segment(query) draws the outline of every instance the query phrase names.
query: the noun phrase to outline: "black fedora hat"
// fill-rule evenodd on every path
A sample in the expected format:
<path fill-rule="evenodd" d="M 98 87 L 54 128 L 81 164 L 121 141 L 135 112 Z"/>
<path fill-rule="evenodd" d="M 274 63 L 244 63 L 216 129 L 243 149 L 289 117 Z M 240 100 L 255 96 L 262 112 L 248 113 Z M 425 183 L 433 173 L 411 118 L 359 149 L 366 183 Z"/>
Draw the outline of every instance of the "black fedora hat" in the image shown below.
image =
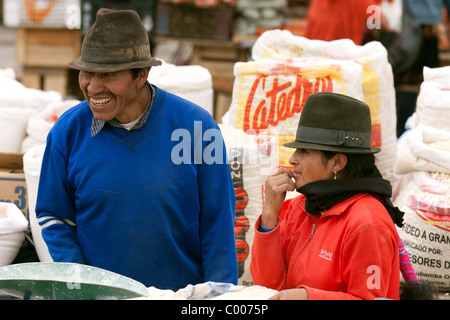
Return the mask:
<path fill-rule="evenodd" d="M 342 94 L 326 92 L 319 92 L 309 96 L 302 110 L 297 130 L 295 141 L 285 143 L 284 146 L 292 148 L 312 149 L 326 151 L 331 151 L 344 153 L 363 154 L 373 154 L 379 152 L 380 148 L 371 148 L 371 132 L 372 126 L 369 106 L 365 103 L 352 97 Z"/>
<path fill-rule="evenodd" d="M 132 10 L 115 10 L 103 8 L 97 11 L 96 20 L 85 35 L 82 46 L 81 55 L 79 59 L 69 63 L 72 68 L 90 72 L 114 72 L 129 69 L 140 68 L 161 65 L 161 61 L 151 57 L 149 38 L 144 26 L 141 21 L 138 14 Z"/>

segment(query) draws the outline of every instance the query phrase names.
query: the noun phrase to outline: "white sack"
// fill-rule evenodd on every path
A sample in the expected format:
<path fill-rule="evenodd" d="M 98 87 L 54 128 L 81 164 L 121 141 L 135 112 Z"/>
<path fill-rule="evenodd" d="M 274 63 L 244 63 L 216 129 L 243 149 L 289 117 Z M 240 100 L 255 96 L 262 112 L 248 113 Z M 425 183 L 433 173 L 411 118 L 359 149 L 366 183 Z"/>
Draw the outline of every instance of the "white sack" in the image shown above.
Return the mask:
<path fill-rule="evenodd" d="M 450 174 L 445 174 L 437 172 L 432 173 L 425 171 L 414 171 L 401 176 L 393 190 L 393 195 L 392 199 L 394 206 L 401 207 L 407 206 L 412 209 L 426 210 L 432 213 L 441 214 L 450 216 Z"/>
<path fill-rule="evenodd" d="M 46 244 L 42 237 L 41 228 L 37 221 L 35 209 L 40 175 L 42 160 L 46 145 L 42 144 L 34 147 L 24 154 L 23 160 L 24 170 L 28 193 L 28 201 L 30 225 L 36 252 L 40 261 L 43 262 L 54 262 L 50 255 Z"/>
<path fill-rule="evenodd" d="M 450 173 L 450 131 L 443 130 L 436 128 L 419 124 L 418 126 L 404 133 L 404 136 L 399 140 L 398 149 L 398 155 L 395 161 L 394 170 L 395 174 L 405 174 L 417 170 L 422 171 L 443 172 Z"/>
<path fill-rule="evenodd" d="M 25 237 L 25 232 L 28 226 L 28 221 L 20 210 L 13 203 L 0 202 L 0 266 L 8 265 L 12 263 L 17 255 L 21 247 Z"/>
<path fill-rule="evenodd" d="M 213 98 L 212 77 L 208 69 L 198 65 L 193 65 L 179 66 L 172 64 L 163 61 L 162 65 L 151 69 L 148 79 L 149 82 L 164 90 L 177 95 L 198 105 L 205 109 L 212 115 L 213 113 Z"/>
<path fill-rule="evenodd" d="M 403 227 L 398 229 L 399 235 L 402 239 L 409 254 L 410 258 L 419 280 L 433 282 L 441 290 L 450 290 L 450 192 L 450 174 L 444 174 L 436 172 L 432 173 L 424 171 L 413 171 L 402 176 L 394 189 L 393 204 L 401 209 L 404 213 Z"/>
<path fill-rule="evenodd" d="M 424 75 L 424 80 L 421 85 L 419 94 L 417 100 L 416 110 L 414 120 L 414 125 L 422 124 L 444 130 L 450 131 L 450 67 L 433 68 L 424 67 L 423 73 Z"/>
<path fill-rule="evenodd" d="M 32 116 L 34 112 L 32 110 L 18 107 L 10 107 L 0 106 L 0 152 L 11 153 L 20 153 L 21 149 L 22 142 L 26 135 L 26 129 L 30 116 Z"/>
<path fill-rule="evenodd" d="M 6 68 L 4 69 L 0 69 L 0 77 L 6 77 L 11 79 L 15 79 L 16 77 L 16 76 L 15 72 L 13 68 Z"/>
<path fill-rule="evenodd" d="M 148 296 L 130 299 L 133 300 L 265 300 L 277 293 L 278 291 L 260 286 L 252 286 L 248 287 L 239 285 L 234 285 L 230 283 L 210 282 L 195 284 L 190 284 L 185 287 L 175 291 L 167 289 L 160 289 L 153 287 L 148 287 Z M 254 308 L 255 310 L 261 312 L 261 309 Z"/>
<path fill-rule="evenodd" d="M 47 136 L 49 132 L 53 126 L 55 122 L 59 117 L 63 113 L 70 108 L 78 104 L 81 101 L 75 100 L 66 100 L 60 102 L 58 101 L 50 103 L 40 112 L 34 115 L 29 119 L 26 130 L 27 135 L 24 139 L 21 146 L 21 152 L 25 153 L 35 146 L 41 145 L 46 143 Z"/>
<path fill-rule="evenodd" d="M 450 286 L 450 221 L 449 216 L 441 215 L 441 219 L 437 220 L 429 217 L 429 213 L 425 211 L 416 209 L 412 209 L 407 206 L 405 206 L 400 209 L 405 212 L 403 228 L 398 228 L 399 237 L 401 237 L 409 254 L 413 266 L 419 281 L 429 281 L 435 284 L 439 291 L 450 291 Z"/>
<path fill-rule="evenodd" d="M 36 111 L 43 110 L 48 103 L 62 100 L 62 96 L 59 92 L 51 90 L 45 91 L 26 87 L 14 79 L 12 79 L 8 76 L 0 76 L 0 106 L 13 106 L 25 108 L 30 108 Z"/>
<path fill-rule="evenodd" d="M 308 96 L 314 92 L 329 91 L 345 94 L 365 101 L 371 109 L 372 125 L 372 147 L 381 147 L 382 151 L 376 155 L 377 165 L 385 179 L 393 180 L 393 164 L 396 153 L 396 111 L 392 69 L 388 62 L 386 49 L 379 42 L 371 42 L 363 46 L 357 46 L 352 41 L 347 39 L 328 42 L 296 36 L 288 31 L 271 30 L 263 33 L 254 44 L 252 51 L 253 61 L 246 63 L 236 63 L 234 69 L 235 78 L 232 101 L 230 108 L 223 118 L 223 123 L 245 131 L 252 130 L 269 130 L 276 129 L 279 135 L 279 152 L 280 166 L 290 167 L 288 161 L 291 151 L 281 145 L 286 142 L 294 139 L 302 107 Z M 293 101 L 295 93 L 300 97 Z"/>
<path fill-rule="evenodd" d="M 254 285 L 249 269 L 251 256 L 251 250 L 254 234 L 254 227 L 257 217 L 261 214 L 264 196 L 264 187 L 266 178 L 276 170 L 277 164 L 276 150 L 277 142 L 274 137 L 260 137 L 257 141 L 255 136 L 247 135 L 240 130 L 224 125 L 220 125 L 226 146 L 228 159 L 236 197 L 235 226 L 234 230 L 237 250 L 238 262 L 238 284 L 246 286 Z"/>

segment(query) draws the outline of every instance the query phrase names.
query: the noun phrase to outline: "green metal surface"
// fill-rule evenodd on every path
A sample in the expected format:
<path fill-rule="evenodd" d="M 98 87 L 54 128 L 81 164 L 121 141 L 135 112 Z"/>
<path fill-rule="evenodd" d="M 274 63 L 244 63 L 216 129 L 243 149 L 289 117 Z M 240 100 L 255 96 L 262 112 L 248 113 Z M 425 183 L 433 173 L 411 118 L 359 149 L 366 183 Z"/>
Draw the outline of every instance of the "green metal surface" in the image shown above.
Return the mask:
<path fill-rule="evenodd" d="M 127 299 L 148 296 L 148 290 L 143 284 L 127 277 L 102 269 L 85 265 L 73 263 L 47 263 L 40 262 L 36 263 L 28 263 L 8 265 L 0 268 L 0 290 L 20 299 L 41 300 L 92 300 L 115 299 Z"/>

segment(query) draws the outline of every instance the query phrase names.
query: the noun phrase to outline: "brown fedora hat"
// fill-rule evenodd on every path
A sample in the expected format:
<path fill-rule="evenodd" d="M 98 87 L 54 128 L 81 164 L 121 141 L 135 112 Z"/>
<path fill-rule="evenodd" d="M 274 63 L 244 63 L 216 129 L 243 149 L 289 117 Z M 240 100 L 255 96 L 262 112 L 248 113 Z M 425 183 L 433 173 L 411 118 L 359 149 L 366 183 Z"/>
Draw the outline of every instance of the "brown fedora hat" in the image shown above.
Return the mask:
<path fill-rule="evenodd" d="M 309 96 L 302 110 L 297 130 L 295 141 L 285 143 L 284 146 L 292 148 L 312 149 L 326 151 L 331 151 L 344 153 L 363 154 L 371 154 L 379 152 L 380 148 L 371 148 L 371 132 L 372 126 L 369 106 L 365 103 L 349 96 L 341 94 L 326 92 L 320 92 Z"/>
<path fill-rule="evenodd" d="M 140 68 L 161 65 L 161 61 L 151 57 L 149 40 L 148 35 L 137 13 L 132 10 L 115 10 L 103 8 L 97 11 L 96 20 L 85 35 L 82 46 L 81 55 L 79 59 L 69 63 L 72 68 L 84 71 L 93 72 L 114 72 L 129 69 Z"/>

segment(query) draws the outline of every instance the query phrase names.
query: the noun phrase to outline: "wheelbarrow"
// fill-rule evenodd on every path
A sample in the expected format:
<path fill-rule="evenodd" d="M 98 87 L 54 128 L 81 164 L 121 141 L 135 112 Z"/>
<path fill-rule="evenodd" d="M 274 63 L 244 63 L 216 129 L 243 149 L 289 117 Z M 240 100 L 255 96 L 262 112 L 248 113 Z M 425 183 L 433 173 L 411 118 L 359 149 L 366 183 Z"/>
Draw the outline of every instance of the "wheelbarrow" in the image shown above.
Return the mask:
<path fill-rule="evenodd" d="M 50 262 L 34 262 L 32 263 L 13 264 L 6 266 L 0 268 L 0 292 L 10 295 L 19 299 L 28 300 L 108 300 L 129 299 L 133 298 L 144 297 L 148 295 L 148 288 L 141 283 L 125 276 L 96 267 L 74 263 Z"/>

